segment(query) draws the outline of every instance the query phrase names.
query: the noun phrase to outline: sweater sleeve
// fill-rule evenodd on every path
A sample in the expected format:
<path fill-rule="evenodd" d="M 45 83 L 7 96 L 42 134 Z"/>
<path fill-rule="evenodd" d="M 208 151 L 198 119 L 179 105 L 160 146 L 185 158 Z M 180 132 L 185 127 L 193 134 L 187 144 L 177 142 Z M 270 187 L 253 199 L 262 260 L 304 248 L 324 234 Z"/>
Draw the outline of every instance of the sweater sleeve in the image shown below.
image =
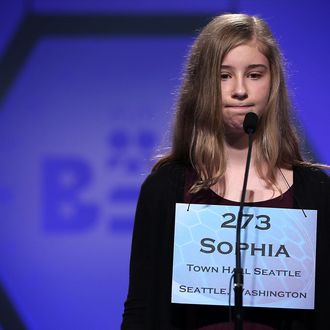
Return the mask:
<path fill-rule="evenodd" d="M 150 247 L 151 241 L 150 232 L 152 217 L 150 195 L 148 180 L 148 177 L 141 187 L 136 210 L 135 217 L 132 241 L 130 261 L 129 286 L 127 298 L 124 305 L 123 322 L 122 320 L 121 330 L 127 330 L 132 329 L 137 330 L 146 328 L 147 303 L 148 293 L 148 284 L 151 270 L 150 267 Z"/>
<path fill-rule="evenodd" d="M 175 318 L 172 312 L 173 307 L 171 303 L 171 286 L 175 208 L 175 202 L 183 202 L 184 167 L 174 163 L 163 166 L 150 174 L 142 185 L 137 205 L 135 217 L 131 250 L 129 284 L 128 294 L 125 303 L 121 330 L 172 329 L 178 329 L 171 324 Z"/>
<path fill-rule="evenodd" d="M 315 209 L 318 211 L 317 222 L 316 268 L 315 289 L 315 307 L 311 321 L 313 325 L 307 329 L 323 329 L 325 324 L 329 324 L 329 298 L 330 292 L 328 283 L 330 270 L 329 258 L 330 242 L 330 178 L 326 173 L 318 169 L 301 167 L 296 170 L 296 187 L 295 191 L 300 203 L 298 208 L 311 209 Z"/>

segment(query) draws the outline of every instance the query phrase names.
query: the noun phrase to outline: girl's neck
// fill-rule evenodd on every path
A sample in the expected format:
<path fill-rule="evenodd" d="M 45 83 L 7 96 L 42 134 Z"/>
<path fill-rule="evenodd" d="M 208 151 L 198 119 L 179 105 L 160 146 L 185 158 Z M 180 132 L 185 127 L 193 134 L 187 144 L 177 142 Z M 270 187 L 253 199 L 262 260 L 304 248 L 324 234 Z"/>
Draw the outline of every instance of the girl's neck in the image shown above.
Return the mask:
<path fill-rule="evenodd" d="M 248 144 L 248 135 L 244 133 L 240 135 L 226 135 L 225 143 L 224 148 L 225 146 L 225 152 L 226 156 L 227 166 L 229 166 L 236 165 L 234 166 L 240 165 L 245 166 L 246 158 L 247 158 Z M 252 150 L 251 161 L 251 165 L 252 165 L 255 153 L 254 147 Z"/>

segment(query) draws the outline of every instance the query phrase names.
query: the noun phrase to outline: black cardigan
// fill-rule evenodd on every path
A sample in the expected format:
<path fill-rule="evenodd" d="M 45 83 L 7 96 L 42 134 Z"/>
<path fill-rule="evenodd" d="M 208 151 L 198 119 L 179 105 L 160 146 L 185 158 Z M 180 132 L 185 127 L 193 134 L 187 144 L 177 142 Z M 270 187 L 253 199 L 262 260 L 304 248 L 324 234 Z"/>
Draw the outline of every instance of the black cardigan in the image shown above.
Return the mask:
<path fill-rule="evenodd" d="M 189 316 L 192 312 L 197 318 L 200 326 L 228 320 L 228 308 L 217 306 L 202 306 L 171 303 L 171 291 L 175 204 L 183 201 L 183 196 L 185 167 L 177 163 L 165 165 L 149 175 L 142 185 L 136 211 L 131 251 L 129 285 L 129 289 L 123 315 L 121 330 L 176 329 L 193 329 L 189 323 Z M 285 329 L 314 330 L 330 328 L 330 292 L 328 275 L 330 277 L 330 260 L 328 256 L 330 249 L 330 179 L 327 174 L 317 169 L 302 167 L 295 167 L 294 172 L 293 186 L 294 190 L 294 208 L 318 209 L 317 232 L 317 246 L 315 310 L 269 309 L 255 308 L 256 322 L 262 323 L 272 318 L 278 321 L 278 329 Z"/>

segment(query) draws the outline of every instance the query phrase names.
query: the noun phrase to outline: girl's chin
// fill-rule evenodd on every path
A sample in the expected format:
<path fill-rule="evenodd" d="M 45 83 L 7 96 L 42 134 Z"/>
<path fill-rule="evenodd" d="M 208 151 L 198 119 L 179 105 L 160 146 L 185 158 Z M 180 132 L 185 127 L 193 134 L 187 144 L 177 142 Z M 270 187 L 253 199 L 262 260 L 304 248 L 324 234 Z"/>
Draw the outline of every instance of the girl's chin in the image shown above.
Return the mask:
<path fill-rule="evenodd" d="M 237 134 L 239 135 L 245 133 L 243 127 L 243 123 L 232 123 L 234 124 L 226 125 L 225 126 L 226 134 Z"/>

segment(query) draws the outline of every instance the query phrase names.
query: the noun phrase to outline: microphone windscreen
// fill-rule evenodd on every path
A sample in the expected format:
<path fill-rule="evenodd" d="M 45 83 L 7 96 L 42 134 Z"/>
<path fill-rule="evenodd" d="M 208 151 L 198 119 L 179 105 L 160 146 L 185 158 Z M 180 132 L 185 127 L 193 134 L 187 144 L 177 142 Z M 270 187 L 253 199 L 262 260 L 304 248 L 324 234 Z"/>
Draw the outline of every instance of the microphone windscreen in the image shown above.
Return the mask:
<path fill-rule="evenodd" d="M 244 119 L 243 126 L 244 130 L 247 134 L 251 134 L 255 132 L 257 127 L 258 120 L 258 116 L 253 112 L 250 112 L 246 114 Z"/>

